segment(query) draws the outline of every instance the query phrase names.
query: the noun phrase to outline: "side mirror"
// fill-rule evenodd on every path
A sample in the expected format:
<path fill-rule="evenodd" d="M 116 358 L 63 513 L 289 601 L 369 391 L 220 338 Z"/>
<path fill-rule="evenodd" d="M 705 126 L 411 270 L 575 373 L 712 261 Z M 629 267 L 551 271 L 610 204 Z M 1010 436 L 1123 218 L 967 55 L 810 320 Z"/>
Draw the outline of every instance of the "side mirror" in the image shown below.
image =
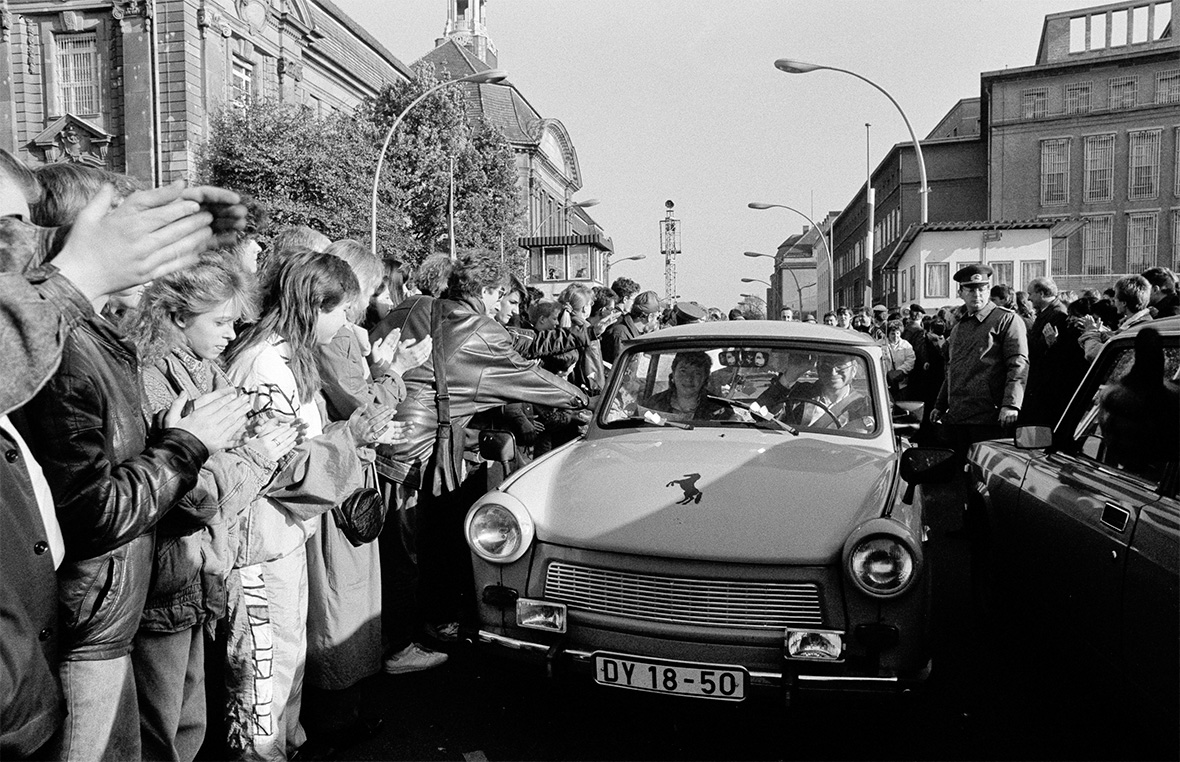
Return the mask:
<path fill-rule="evenodd" d="M 1020 449 L 1045 449 L 1051 446 L 1053 442 L 1053 432 L 1049 427 L 1041 426 L 1021 426 L 1016 429 L 1015 436 L 1015 446 Z"/>
<path fill-rule="evenodd" d="M 489 429 L 480 432 L 479 443 L 479 455 L 486 460 L 501 463 L 508 463 L 516 459 L 516 447 L 514 435 L 507 431 Z"/>
<path fill-rule="evenodd" d="M 908 484 L 903 500 L 908 505 L 912 502 L 915 487 L 919 484 L 947 482 L 955 475 L 957 464 L 954 451 L 949 449 L 916 447 L 907 449 L 902 453 L 900 464 L 901 476 Z"/>
<path fill-rule="evenodd" d="M 901 459 L 901 477 L 911 484 L 936 483 L 950 480 L 956 472 L 955 453 L 951 449 L 915 447 L 903 451 Z"/>

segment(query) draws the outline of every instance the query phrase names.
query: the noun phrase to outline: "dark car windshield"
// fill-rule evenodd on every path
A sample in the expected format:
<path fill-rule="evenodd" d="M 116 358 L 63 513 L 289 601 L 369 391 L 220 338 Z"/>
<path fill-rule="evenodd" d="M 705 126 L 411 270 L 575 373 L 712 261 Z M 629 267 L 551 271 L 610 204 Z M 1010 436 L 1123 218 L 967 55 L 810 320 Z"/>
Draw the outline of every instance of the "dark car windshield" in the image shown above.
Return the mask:
<path fill-rule="evenodd" d="M 865 436 L 877 433 L 879 414 L 869 381 L 868 358 L 857 352 L 825 348 L 739 345 L 661 348 L 626 353 L 617 364 L 610 396 L 600 408 L 600 424 L 609 428 L 631 422 L 669 422 L 699 426 L 729 426 L 756 423 L 766 414 L 799 430 Z"/>

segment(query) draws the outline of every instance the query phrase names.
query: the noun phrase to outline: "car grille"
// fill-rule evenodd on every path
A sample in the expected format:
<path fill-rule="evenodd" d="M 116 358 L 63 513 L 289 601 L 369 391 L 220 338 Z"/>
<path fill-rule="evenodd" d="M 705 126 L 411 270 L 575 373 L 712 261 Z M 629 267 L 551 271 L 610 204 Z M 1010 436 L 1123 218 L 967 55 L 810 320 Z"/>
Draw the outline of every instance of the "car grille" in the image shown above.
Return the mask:
<path fill-rule="evenodd" d="M 553 561 L 546 570 L 545 595 L 547 599 L 567 604 L 571 609 L 631 618 L 708 626 L 748 628 L 782 628 L 788 625 L 820 625 L 823 621 L 818 588 L 814 583 L 692 579 L 658 576 L 585 567 Z"/>

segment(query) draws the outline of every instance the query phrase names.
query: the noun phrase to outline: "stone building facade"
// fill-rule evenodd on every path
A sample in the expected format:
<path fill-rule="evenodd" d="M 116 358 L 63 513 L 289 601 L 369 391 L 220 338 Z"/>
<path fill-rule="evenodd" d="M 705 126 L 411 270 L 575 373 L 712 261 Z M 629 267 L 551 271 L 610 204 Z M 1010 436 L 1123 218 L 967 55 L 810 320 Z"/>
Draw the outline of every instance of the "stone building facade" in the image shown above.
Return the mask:
<path fill-rule="evenodd" d="M 983 117 L 988 140 L 989 219 L 1044 219 L 1075 222 L 1072 233 L 1055 238 L 1051 272 L 1060 287 L 1070 289 L 1105 288 L 1124 274 L 1138 273 L 1152 266 L 1180 267 L 1180 40 L 1175 31 L 1180 15 L 1180 2 L 1131 0 L 1049 15 L 1045 20 L 1035 65 L 982 74 Z"/>
<path fill-rule="evenodd" d="M 350 112 L 385 85 L 412 77 L 407 67 L 329 0 L 0 0 L 0 102 L 0 144 L 31 164 L 76 161 L 103 166 L 157 184 L 194 176 L 201 144 L 207 139 L 211 117 L 223 106 L 258 97 L 305 105 L 316 110 Z"/>
<path fill-rule="evenodd" d="M 515 245 L 527 253 L 529 283 L 548 294 L 557 294 L 573 281 L 593 286 L 603 285 L 609 273 L 609 260 L 614 248 L 610 238 L 585 208 L 576 207 L 574 195 L 583 187 L 583 178 L 572 136 L 558 119 L 542 117 L 515 85 L 508 80 L 496 83 L 463 84 L 469 119 L 483 119 L 509 142 L 514 153 L 525 226 Z M 436 47 L 421 58 L 448 79 L 454 79 L 497 67 L 498 51 L 487 35 L 485 0 L 450 0 L 444 35 L 436 41 Z"/>

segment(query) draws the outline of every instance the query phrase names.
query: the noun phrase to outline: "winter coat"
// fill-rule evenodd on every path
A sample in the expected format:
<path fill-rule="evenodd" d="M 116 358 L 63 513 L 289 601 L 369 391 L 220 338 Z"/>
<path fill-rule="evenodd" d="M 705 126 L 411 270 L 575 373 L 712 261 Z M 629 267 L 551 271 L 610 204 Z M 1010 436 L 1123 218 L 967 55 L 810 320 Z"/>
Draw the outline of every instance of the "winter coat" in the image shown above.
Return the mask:
<path fill-rule="evenodd" d="M 300 404 L 294 376 L 287 366 L 287 344 L 275 334 L 235 358 L 227 374 L 236 385 L 255 390 L 270 384 L 283 406 L 290 405 L 294 414 L 306 424 L 306 439 L 282 460 L 275 475 L 264 491 L 244 513 L 239 524 L 239 548 L 234 567 L 239 568 L 285 557 L 302 545 L 319 530 L 321 515 L 332 509 L 363 484 L 363 466 L 352 436 L 345 423 L 334 423 L 324 426 L 320 400 Z"/>
<path fill-rule="evenodd" d="M 61 651 L 65 660 L 103 660 L 129 654 L 150 586 L 154 525 L 195 486 L 198 472 L 209 456 L 204 444 L 186 431 L 170 428 L 153 434 L 149 442 L 143 415 L 136 351 L 103 318 L 91 315 L 81 322 L 65 343 L 61 365 L 50 381 L 14 418 L 51 485 L 67 556 L 58 573 L 58 594 L 63 616 Z"/>
<path fill-rule="evenodd" d="M 59 681 L 57 580 L 49 533 L 38 504 L 31 476 L 27 444 L 22 448 L 10 421 L 0 431 L 0 504 L 5 508 L 0 513 L 0 760 L 29 756 L 47 743 L 64 719 L 64 700 Z M 6 413 L 31 398 L 57 368 L 65 342 L 78 324 L 94 312 L 85 297 L 52 266 L 21 274 L 29 259 L 40 259 L 41 237 L 32 235 L 37 229 L 16 218 L 4 217 L 0 219 L 0 350 L 8 366 L 0 377 L 0 413 Z"/>
<path fill-rule="evenodd" d="M 308 587 L 307 648 L 306 680 L 308 685 L 325 690 L 342 690 L 379 671 L 382 663 L 381 596 L 381 563 L 376 541 L 354 547 L 336 524 L 333 513 L 329 512 L 319 516 L 320 529 L 307 541 Z M 322 385 L 330 420 L 346 421 L 354 410 L 371 402 L 395 406 L 404 395 L 404 386 L 397 375 L 386 376 L 384 382 L 372 380 L 357 335 L 345 325 L 329 345 L 320 348 L 318 359 Z"/>
<path fill-rule="evenodd" d="M 589 401 L 582 391 L 521 357 L 512 347 L 513 340 L 503 326 L 484 314 L 482 307 L 473 300 L 456 301 L 417 296 L 409 298 L 394 308 L 378 327 L 377 334 L 401 327 L 402 339 L 420 339 L 431 334 L 431 311 L 436 302 L 441 314 L 441 329 L 433 335 L 435 351 L 445 362 L 453 430 L 459 433 L 452 452 L 460 456 L 463 449 L 462 430 L 475 413 L 513 401 L 528 402 L 552 407 L 578 409 L 586 407 Z M 435 399 L 434 360 L 432 356 L 420 366 L 405 373 L 406 399 L 398 406 L 396 420 L 412 424 L 407 443 L 391 446 L 393 457 L 405 463 L 425 465 L 433 453 L 438 416 Z M 459 464 L 455 462 L 455 474 L 460 472 Z"/>
<path fill-rule="evenodd" d="M 228 596 L 227 579 L 238 549 L 238 521 L 269 478 L 276 464 L 248 447 L 212 454 L 199 473 L 197 486 L 182 499 L 181 508 L 169 514 L 157 527 L 152 583 L 140 627 L 149 632 L 174 633 L 217 621 L 225 614 Z M 149 420 L 166 408 L 184 391 L 193 399 L 213 391 L 215 377 L 226 378 L 216 365 L 202 360 L 180 347 L 141 371 L 145 397 L 144 411 Z"/>

